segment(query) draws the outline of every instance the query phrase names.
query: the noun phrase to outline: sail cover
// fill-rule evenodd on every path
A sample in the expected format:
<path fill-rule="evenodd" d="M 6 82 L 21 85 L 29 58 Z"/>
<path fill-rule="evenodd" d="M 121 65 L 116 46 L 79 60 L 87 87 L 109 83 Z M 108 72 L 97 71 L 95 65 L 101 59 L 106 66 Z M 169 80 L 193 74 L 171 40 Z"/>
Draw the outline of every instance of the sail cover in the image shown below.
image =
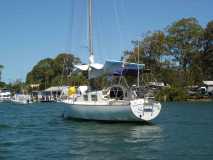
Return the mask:
<path fill-rule="evenodd" d="M 87 71 L 89 69 L 89 65 L 87 64 L 83 64 L 79 65 L 75 65 L 75 68 L 81 71 Z M 94 63 L 90 65 L 91 68 L 99 70 L 103 68 L 103 64 Z"/>
<path fill-rule="evenodd" d="M 134 76 L 137 75 L 138 71 L 139 69 L 139 71 L 143 70 L 144 66 L 145 66 L 144 64 L 130 63 L 125 62 L 121 61 L 115 61 L 110 60 L 106 61 L 104 65 L 102 64 L 94 63 L 90 64 L 90 66 L 87 64 L 79 65 L 75 65 L 75 67 L 77 70 L 84 71 L 88 71 L 89 68 L 90 70 L 90 78 L 96 78 L 104 74 L 111 75 L 121 76 L 130 75 Z"/>
<path fill-rule="evenodd" d="M 91 63 L 93 64 L 88 65 L 90 64 L 85 64 L 77 65 L 73 66 L 75 67 L 74 72 L 75 73 L 81 71 L 88 71 L 89 69 L 90 73 L 90 77 L 89 77 L 90 79 L 99 77 L 99 76 L 103 75 L 103 70 L 104 66 L 103 64 L 95 63 Z"/>
<path fill-rule="evenodd" d="M 83 71 L 87 71 L 89 67 L 89 65 L 87 64 L 83 64 L 79 65 L 75 65 L 74 68 L 75 66 L 75 71 L 79 71 L 77 70 Z"/>
<path fill-rule="evenodd" d="M 139 69 L 140 72 L 144 67 L 145 66 L 144 64 L 130 63 L 125 62 L 121 61 L 106 61 L 104 67 L 104 71 L 106 74 L 122 76 L 123 75 L 133 75 L 131 76 L 137 75 Z"/>

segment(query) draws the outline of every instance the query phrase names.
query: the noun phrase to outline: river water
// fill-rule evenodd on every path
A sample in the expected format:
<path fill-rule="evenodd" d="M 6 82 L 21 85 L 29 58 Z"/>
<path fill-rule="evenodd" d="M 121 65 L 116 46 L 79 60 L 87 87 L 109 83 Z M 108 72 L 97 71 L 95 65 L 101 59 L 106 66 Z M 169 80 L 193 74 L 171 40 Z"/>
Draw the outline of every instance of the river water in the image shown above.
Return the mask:
<path fill-rule="evenodd" d="M 76 159 L 85 160 L 89 159 L 94 160 L 108 159 L 112 160 L 123 159 L 160 160 L 209 160 L 213 159 L 213 102 L 184 102 L 178 103 L 169 103 L 163 104 L 161 115 L 150 124 L 130 123 L 109 123 L 91 122 L 68 120 L 64 120 L 61 116 L 66 105 L 57 103 L 48 104 L 16 105 L 12 104 L 0 103 L 0 160 L 72 160 Z"/>

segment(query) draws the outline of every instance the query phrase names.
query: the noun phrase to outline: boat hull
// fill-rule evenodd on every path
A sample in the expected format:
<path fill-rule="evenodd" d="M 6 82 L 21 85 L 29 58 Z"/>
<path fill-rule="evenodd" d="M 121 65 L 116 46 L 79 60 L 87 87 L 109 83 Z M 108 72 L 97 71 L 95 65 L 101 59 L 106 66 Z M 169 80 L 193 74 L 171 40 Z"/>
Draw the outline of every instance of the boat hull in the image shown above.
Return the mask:
<path fill-rule="evenodd" d="M 111 105 L 103 106 L 99 106 L 81 105 L 77 105 L 73 104 L 65 108 L 64 117 L 67 118 L 83 119 L 88 120 L 94 120 L 113 121 L 140 121 L 140 119 L 139 119 L 132 114 L 131 109 L 129 106 L 109 106 Z"/>
<path fill-rule="evenodd" d="M 63 113 L 64 118 L 80 119 L 87 120 L 106 121 L 117 121 L 136 122 L 141 122 L 148 121 L 155 118 L 159 113 L 160 111 L 157 113 L 156 111 L 155 115 L 151 115 L 153 113 L 147 113 L 143 112 L 145 118 L 147 115 L 145 114 L 148 114 L 151 116 L 147 119 L 143 119 L 143 117 L 137 117 L 133 112 L 130 105 L 85 105 L 69 104 L 66 108 L 65 106 L 64 115 Z"/>
<path fill-rule="evenodd" d="M 31 104 L 33 102 L 31 101 L 26 101 L 28 100 L 20 101 L 11 99 L 11 102 L 15 104 Z"/>

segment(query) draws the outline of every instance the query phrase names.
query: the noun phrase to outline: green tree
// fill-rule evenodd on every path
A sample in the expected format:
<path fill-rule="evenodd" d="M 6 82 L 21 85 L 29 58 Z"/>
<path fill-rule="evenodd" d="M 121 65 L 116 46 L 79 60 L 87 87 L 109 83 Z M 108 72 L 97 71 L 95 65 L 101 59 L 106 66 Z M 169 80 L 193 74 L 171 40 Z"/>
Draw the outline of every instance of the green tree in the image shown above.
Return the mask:
<path fill-rule="evenodd" d="M 69 79 L 69 75 L 72 73 L 75 64 L 79 64 L 81 62 L 79 58 L 74 56 L 75 55 L 64 53 L 60 53 L 54 60 L 54 65 L 55 75 L 56 75 L 52 82 L 52 85 L 60 85 L 69 83 L 70 77 Z"/>
<path fill-rule="evenodd" d="M 30 83 L 38 83 L 40 84 L 42 89 L 48 87 L 49 87 L 52 77 L 53 79 L 55 75 L 54 67 L 54 63 L 52 59 L 51 58 L 47 58 L 45 59 L 44 59 L 38 62 L 38 64 L 37 64 L 33 67 L 32 71 L 27 74 L 27 78 L 26 82 L 29 84 Z"/>
<path fill-rule="evenodd" d="M 0 81 L 1 83 L 1 79 L 2 71 L 4 67 L 4 66 L 0 64 Z"/>
<path fill-rule="evenodd" d="M 125 55 L 130 54 L 132 54 L 129 59 L 129 61 L 133 61 L 137 62 L 138 50 L 138 44 L 139 42 L 140 48 L 139 46 L 140 56 L 140 61 L 144 63 L 146 63 L 151 66 L 154 63 L 149 61 L 151 60 L 155 62 L 160 62 L 160 60 L 163 55 L 167 55 L 168 51 L 167 46 L 166 35 L 161 31 L 157 31 L 155 32 L 148 32 L 143 39 L 138 42 L 138 41 L 132 41 L 134 48 L 132 52 L 128 51 L 125 51 Z"/>
<path fill-rule="evenodd" d="M 125 51 L 124 56 L 129 57 L 126 59 L 130 62 L 136 62 L 137 64 L 138 58 L 138 49 L 139 49 L 139 61 L 140 63 L 144 63 L 146 68 L 151 69 L 151 72 L 149 80 L 154 80 L 156 79 L 163 80 L 160 72 L 163 68 L 163 66 L 162 57 L 170 55 L 169 54 L 167 39 L 165 33 L 161 31 L 157 31 L 152 33 L 150 32 L 140 41 L 133 41 L 134 49 L 131 51 Z M 139 48 L 138 47 L 138 42 L 140 46 Z"/>
<path fill-rule="evenodd" d="M 7 88 L 11 90 L 12 92 L 17 93 L 23 93 L 27 92 L 26 84 L 19 79 L 15 80 L 13 83 L 9 83 L 7 86 Z"/>
<path fill-rule="evenodd" d="M 202 63 L 203 61 L 202 65 L 203 69 L 204 77 L 206 80 L 213 80 L 213 21 L 210 21 L 207 26 L 205 30 L 204 37 L 205 46 L 204 47 L 204 52 L 202 56 Z"/>
<path fill-rule="evenodd" d="M 32 71 L 28 72 L 26 80 L 27 84 L 40 84 L 40 89 L 43 89 L 48 87 L 52 85 L 60 85 L 69 84 L 69 81 L 74 78 L 69 76 L 69 74 L 73 71 L 74 67 L 74 64 L 80 63 L 80 59 L 71 54 L 63 53 L 61 54 L 59 54 L 55 59 L 47 58 L 40 61 L 33 67 Z"/>
<path fill-rule="evenodd" d="M 188 96 L 187 98 L 187 92 L 184 88 L 177 86 L 171 86 L 170 88 L 166 88 L 162 89 L 158 94 L 157 92 L 156 98 L 160 101 L 165 101 L 163 100 L 170 101 L 180 101 L 187 100 Z"/>
<path fill-rule="evenodd" d="M 54 60 L 54 67 L 57 75 L 58 74 L 69 75 L 72 71 L 74 67 L 74 64 L 77 64 L 81 62 L 79 58 L 74 56 L 75 55 L 64 53 L 62 53 L 58 55 Z"/>
<path fill-rule="evenodd" d="M 204 33 L 203 29 L 195 18 L 184 18 L 180 20 L 175 22 L 170 26 L 167 29 L 168 34 L 167 39 L 169 46 L 171 52 L 180 66 L 180 68 L 184 70 L 184 75 L 185 82 L 187 81 L 190 76 L 187 74 L 187 70 L 190 69 L 190 65 L 192 65 L 193 57 L 200 54 L 201 53 L 202 45 L 203 33 Z M 198 67 L 191 67 L 191 69 L 195 69 Z M 192 71 L 189 73 L 193 73 Z"/>

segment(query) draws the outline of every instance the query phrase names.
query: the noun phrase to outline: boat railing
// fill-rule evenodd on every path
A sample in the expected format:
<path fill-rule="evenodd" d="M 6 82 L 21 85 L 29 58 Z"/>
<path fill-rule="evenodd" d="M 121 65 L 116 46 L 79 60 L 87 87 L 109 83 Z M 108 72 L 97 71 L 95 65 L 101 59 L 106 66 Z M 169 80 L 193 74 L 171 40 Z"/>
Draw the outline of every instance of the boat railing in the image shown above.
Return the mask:
<path fill-rule="evenodd" d="M 146 104 L 152 104 L 158 102 L 154 99 L 156 98 L 152 96 L 145 96 L 144 99 Z"/>

